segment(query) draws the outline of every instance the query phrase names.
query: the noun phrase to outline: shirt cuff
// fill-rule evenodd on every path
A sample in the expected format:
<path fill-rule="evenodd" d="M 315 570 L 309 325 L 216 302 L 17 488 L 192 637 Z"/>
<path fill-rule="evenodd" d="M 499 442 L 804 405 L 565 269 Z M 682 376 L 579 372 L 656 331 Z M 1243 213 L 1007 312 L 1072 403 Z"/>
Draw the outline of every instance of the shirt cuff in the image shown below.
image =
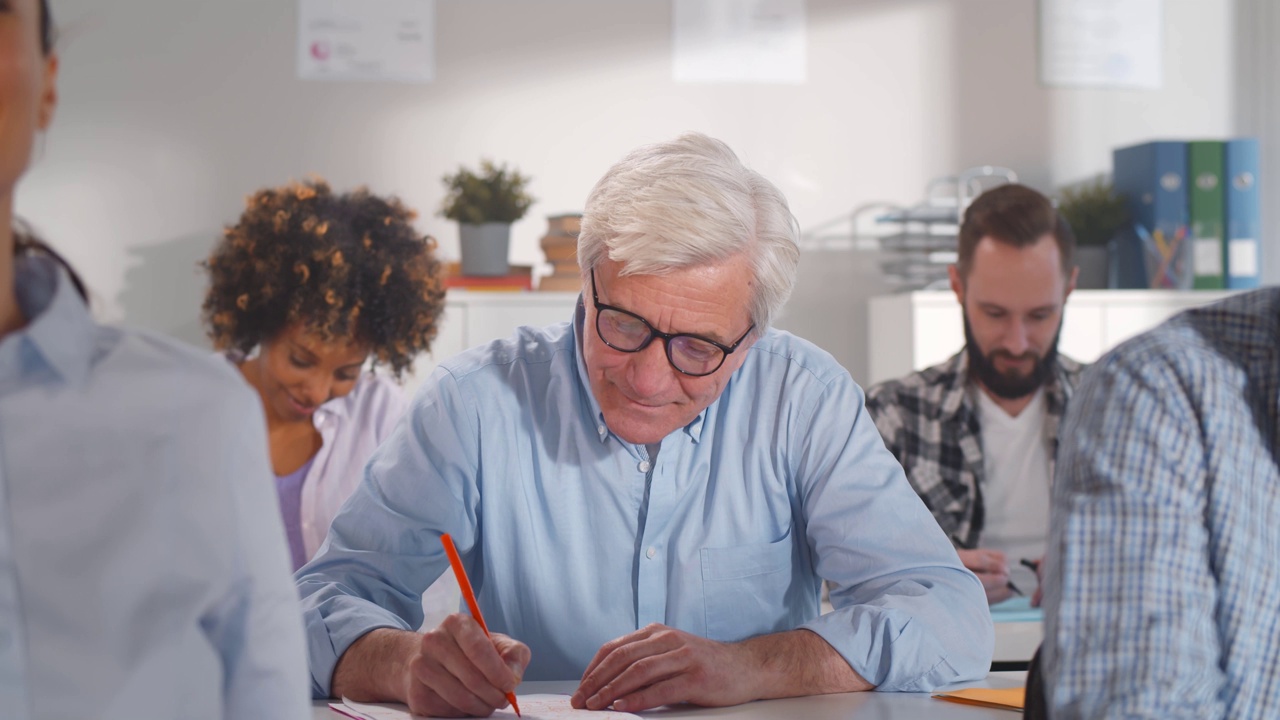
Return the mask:
<path fill-rule="evenodd" d="M 305 608 L 303 616 L 308 649 L 308 661 L 311 677 L 312 698 L 317 699 L 330 698 L 333 673 L 340 658 L 356 640 L 375 629 L 386 628 L 401 630 L 412 630 L 403 619 L 388 611 L 364 600 L 348 596 L 329 598 L 317 607 Z"/>
<path fill-rule="evenodd" d="M 947 653 L 940 639 L 932 636 L 927 624 L 897 609 L 861 605 L 838 609 L 804 624 L 800 627 L 814 632 L 831 645 L 861 677 L 881 691 L 908 692 L 928 692 L 944 685 L 983 677 L 989 669 L 992 640 L 989 618 L 986 632 L 970 638 L 972 652 Z M 984 666 L 980 648 L 986 646 Z"/>

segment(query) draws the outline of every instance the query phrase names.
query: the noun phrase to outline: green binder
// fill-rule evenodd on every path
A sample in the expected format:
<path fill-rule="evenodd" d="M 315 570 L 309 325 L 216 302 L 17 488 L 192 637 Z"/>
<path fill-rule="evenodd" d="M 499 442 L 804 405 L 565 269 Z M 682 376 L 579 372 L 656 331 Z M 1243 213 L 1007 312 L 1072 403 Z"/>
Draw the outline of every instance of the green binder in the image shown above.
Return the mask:
<path fill-rule="evenodd" d="M 1193 141 L 1188 143 L 1188 164 L 1189 220 L 1193 241 L 1193 288 L 1198 289 L 1221 289 L 1225 287 L 1225 259 L 1223 238 L 1225 222 L 1225 210 L 1224 205 L 1225 189 L 1223 181 L 1224 165 L 1224 143 L 1220 141 Z"/>

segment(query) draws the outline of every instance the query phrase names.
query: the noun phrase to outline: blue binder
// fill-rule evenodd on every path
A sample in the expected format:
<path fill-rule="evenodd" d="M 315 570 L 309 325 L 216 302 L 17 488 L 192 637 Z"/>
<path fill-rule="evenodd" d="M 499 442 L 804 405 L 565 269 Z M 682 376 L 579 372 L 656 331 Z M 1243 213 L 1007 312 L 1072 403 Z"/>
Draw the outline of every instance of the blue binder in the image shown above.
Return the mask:
<path fill-rule="evenodd" d="M 1227 278 L 1226 285 L 1232 289 L 1248 289 L 1260 286 L 1261 259 L 1261 245 L 1260 202 L 1258 188 L 1259 150 L 1258 141 L 1252 137 L 1226 141 L 1224 158 Z"/>
<path fill-rule="evenodd" d="M 1135 232 L 1122 234 L 1117 251 L 1114 285 L 1120 288 L 1190 288 L 1192 281 L 1187 178 L 1188 156 L 1186 143 L 1179 141 L 1159 141 L 1115 149 L 1113 153 L 1113 182 L 1117 193 L 1125 196 Z"/>

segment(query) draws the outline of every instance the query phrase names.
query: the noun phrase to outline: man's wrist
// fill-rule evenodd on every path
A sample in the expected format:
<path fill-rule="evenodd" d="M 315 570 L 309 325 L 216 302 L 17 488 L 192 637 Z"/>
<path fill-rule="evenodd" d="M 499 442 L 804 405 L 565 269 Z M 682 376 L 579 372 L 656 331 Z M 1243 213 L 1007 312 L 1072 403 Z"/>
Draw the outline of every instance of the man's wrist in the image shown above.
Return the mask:
<path fill-rule="evenodd" d="M 853 670 L 828 642 L 815 632 L 807 629 L 799 629 L 755 638 L 739 643 L 753 655 L 745 664 L 751 668 L 752 699 L 767 699 L 831 693 L 868 690 L 874 687 Z"/>
<path fill-rule="evenodd" d="M 330 690 L 333 697 L 344 697 L 363 702 L 406 702 L 411 661 L 421 642 L 421 635 L 414 632 L 391 628 L 376 628 L 353 642 L 342 655 L 335 668 Z"/>

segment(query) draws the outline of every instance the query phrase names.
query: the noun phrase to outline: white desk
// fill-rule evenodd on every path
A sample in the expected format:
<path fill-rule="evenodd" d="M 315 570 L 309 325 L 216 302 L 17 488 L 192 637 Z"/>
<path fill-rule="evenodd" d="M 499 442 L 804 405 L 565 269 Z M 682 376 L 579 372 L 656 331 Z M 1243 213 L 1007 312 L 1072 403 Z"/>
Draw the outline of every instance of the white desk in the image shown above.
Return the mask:
<path fill-rule="evenodd" d="M 967 706 L 934 699 L 927 693 L 886 693 L 868 692 L 762 701 L 729 708 L 707 708 L 677 707 L 644 713 L 645 717 L 673 718 L 738 718 L 742 720 L 763 720 L 767 718 L 789 718 L 809 720 L 847 720 L 855 717 L 859 720 L 899 720 L 921 718 L 936 720 L 1012 720 L 1018 716 L 1014 711 Z M 997 688 L 1020 687 L 1025 683 L 1025 673 L 994 673 L 985 680 L 956 687 L 990 687 Z M 531 682 L 520 685 L 517 694 L 556 693 L 571 694 L 576 688 L 577 682 Z M 343 716 L 328 709 L 328 701 L 314 701 L 313 706 L 313 720 L 345 720 Z"/>
<path fill-rule="evenodd" d="M 1042 613 L 1037 609 L 1030 608 L 1029 598 L 1014 598 L 993 608 L 992 615 L 995 622 L 995 643 L 992 663 L 1028 663 L 1042 641 L 1043 633 Z"/>
<path fill-rule="evenodd" d="M 1043 628 L 1041 622 L 996 622 L 995 627 L 995 643 L 993 655 L 993 663 L 1028 663 L 1043 640 Z"/>

